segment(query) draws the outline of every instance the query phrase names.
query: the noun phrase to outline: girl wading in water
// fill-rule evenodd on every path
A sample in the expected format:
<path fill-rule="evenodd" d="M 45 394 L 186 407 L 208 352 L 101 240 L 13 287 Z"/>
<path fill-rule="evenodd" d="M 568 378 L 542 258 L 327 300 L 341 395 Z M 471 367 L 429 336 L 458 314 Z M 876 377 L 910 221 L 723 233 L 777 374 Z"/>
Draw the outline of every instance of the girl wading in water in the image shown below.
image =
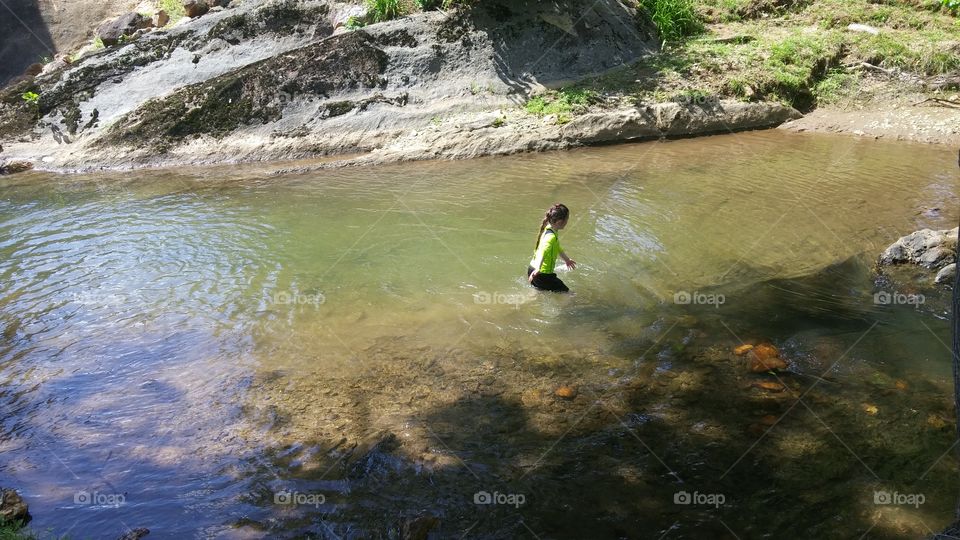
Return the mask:
<path fill-rule="evenodd" d="M 569 211 L 565 205 L 557 203 L 548 209 L 542 221 L 534 255 L 527 270 L 528 280 L 536 289 L 560 292 L 568 292 L 569 288 L 559 279 L 554 271 L 557 257 L 562 258 L 568 268 L 572 269 L 576 267 L 576 262 L 569 258 L 562 250 L 557 233 L 564 228 L 568 221 Z"/>

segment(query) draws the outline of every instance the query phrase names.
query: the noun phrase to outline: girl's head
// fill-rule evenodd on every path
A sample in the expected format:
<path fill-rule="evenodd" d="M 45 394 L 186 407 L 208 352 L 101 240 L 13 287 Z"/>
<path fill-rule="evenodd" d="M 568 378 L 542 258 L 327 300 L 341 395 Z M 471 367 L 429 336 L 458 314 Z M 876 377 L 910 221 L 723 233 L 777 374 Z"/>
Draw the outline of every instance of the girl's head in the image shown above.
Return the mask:
<path fill-rule="evenodd" d="M 563 229 L 567 223 L 569 216 L 569 210 L 565 205 L 558 203 L 552 206 L 547 210 L 543 219 L 537 239 L 537 246 L 539 246 L 539 241 L 548 222 L 555 230 Z"/>
<path fill-rule="evenodd" d="M 569 210 L 564 204 L 557 203 L 548 209 L 545 214 L 544 220 L 544 224 L 548 223 L 559 229 L 564 227 L 569 217 Z"/>

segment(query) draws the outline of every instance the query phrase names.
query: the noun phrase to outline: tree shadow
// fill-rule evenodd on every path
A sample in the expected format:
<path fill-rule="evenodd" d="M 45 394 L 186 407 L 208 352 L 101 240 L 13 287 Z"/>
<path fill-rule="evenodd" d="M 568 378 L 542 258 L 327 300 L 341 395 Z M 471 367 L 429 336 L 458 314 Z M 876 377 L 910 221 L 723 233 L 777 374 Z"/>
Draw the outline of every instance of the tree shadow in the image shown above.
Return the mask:
<path fill-rule="evenodd" d="M 37 0 L 22 0 L 14 2 L 5 2 L 0 8 L 0 59 L 0 89 L 14 78 L 24 73 L 28 67 L 40 61 L 42 57 L 52 57 L 55 49 L 50 33 L 44 20 Z"/>
<path fill-rule="evenodd" d="M 947 524 L 952 516 L 956 463 L 948 451 L 955 438 L 951 428 L 952 403 L 940 385 L 921 375 L 901 380 L 900 368 L 878 354 L 890 348 L 888 336 L 868 346 L 871 311 L 856 300 L 815 298 L 810 306 L 780 306 L 794 314 L 769 327 L 768 301 L 799 304 L 797 295 L 859 282 L 859 262 L 846 261 L 804 277 L 763 281 L 770 296 L 743 305 L 724 322 L 731 327 L 768 335 L 791 362 L 791 369 L 778 373 L 750 373 L 747 359 L 731 351 L 740 341 L 706 317 L 656 343 L 651 337 L 617 353 L 635 358 L 634 369 L 613 374 L 606 383 L 587 378 L 566 398 L 552 392 L 559 382 L 583 373 L 585 360 L 566 357 L 549 370 L 520 350 L 494 364 L 502 367 L 491 382 L 463 383 L 458 398 L 410 412 L 393 430 L 382 431 L 346 449 L 340 441 L 317 439 L 281 449 L 271 460 L 270 475 L 253 469 L 267 487 L 278 470 L 286 487 L 329 493 L 325 507 L 275 511 L 271 520 L 242 524 L 278 537 L 357 538 L 741 538 L 788 535 L 809 538 L 898 538 Z M 838 325 L 804 350 L 788 338 L 803 328 L 828 328 Z M 884 504 L 883 494 L 925 494 L 925 504 L 916 506 Z M 419 384 L 432 385 L 449 374 L 429 374 L 415 362 L 406 367 Z M 404 389 L 375 383 L 388 398 L 404 401 Z M 517 387 L 506 384 L 507 366 L 527 376 Z M 349 399 L 371 400 L 371 392 L 357 389 Z M 365 405 L 361 417 L 373 426 L 375 414 Z M 271 492 L 266 488 L 258 503 L 267 504 Z M 467 354 L 454 362 L 470 362 Z"/>

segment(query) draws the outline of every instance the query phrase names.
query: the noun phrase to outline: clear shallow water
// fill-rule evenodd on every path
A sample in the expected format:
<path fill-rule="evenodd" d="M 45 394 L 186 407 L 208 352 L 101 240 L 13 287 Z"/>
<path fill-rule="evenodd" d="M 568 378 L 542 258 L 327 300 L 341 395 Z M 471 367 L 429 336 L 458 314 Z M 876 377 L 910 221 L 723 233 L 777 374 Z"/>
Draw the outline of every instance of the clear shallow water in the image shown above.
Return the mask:
<path fill-rule="evenodd" d="M 785 533 L 842 538 L 922 536 L 950 521 L 956 496 L 945 292 L 875 279 L 871 262 L 890 241 L 919 228 L 955 226 L 958 196 L 954 155 L 944 148 L 811 135 L 767 132 L 549 154 L 320 172 L 274 178 L 267 166 L 63 176 L 35 173 L 0 180 L 0 411 L 0 484 L 20 488 L 35 515 L 34 528 L 81 538 L 116 536 L 129 527 L 147 526 L 157 537 L 386 537 L 428 525 L 437 537 L 752 537 Z M 563 276 L 576 295 L 535 295 L 521 280 L 543 209 L 560 200 L 574 212 L 561 242 L 581 267 Z M 780 378 L 751 374 L 730 349 L 750 340 L 773 342 L 792 365 Z M 923 307 L 875 305 L 872 295 L 880 290 L 927 295 Z M 874 504 L 876 491 L 925 495 L 922 506 Z M 475 505 L 479 491 L 525 496 L 523 505 Z M 723 495 L 723 505 L 675 503 L 678 492 Z M 676 294 L 724 299 L 721 305 L 676 304 Z M 291 491 L 323 504 L 285 505 L 276 496 Z M 574 400 L 552 395 L 561 384 L 578 388 Z M 783 383 L 782 391 L 763 390 L 759 383 Z"/>

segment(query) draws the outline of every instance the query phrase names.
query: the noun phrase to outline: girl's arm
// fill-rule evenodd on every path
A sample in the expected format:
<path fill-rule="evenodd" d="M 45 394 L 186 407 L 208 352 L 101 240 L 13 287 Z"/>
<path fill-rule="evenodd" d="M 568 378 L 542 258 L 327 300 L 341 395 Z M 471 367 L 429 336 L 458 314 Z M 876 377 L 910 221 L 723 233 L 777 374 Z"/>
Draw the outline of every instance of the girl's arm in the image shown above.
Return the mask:
<path fill-rule="evenodd" d="M 576 267 L 576 262 L 570 258 L 564 253 L 566 252 L 561 251 L 560 256 L 564 261 L 567 267 L 573 269 Z"/>

